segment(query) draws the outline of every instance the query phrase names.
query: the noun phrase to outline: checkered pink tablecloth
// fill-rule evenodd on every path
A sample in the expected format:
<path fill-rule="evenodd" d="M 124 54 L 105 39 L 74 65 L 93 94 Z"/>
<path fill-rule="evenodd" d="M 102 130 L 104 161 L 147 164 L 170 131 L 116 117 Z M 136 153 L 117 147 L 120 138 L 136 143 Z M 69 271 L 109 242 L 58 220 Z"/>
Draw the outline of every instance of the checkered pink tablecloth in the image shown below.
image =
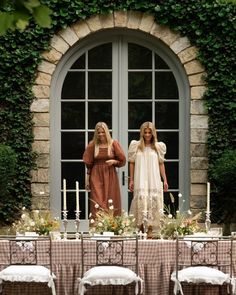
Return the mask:
<path fill-rule="evenodd" d="M 169 240 L 139 240 L 139 274 L 144 281 L 144 295 L 166 295 L 173 294 L 173 285 L 170 280 L 170 276 L 175 267 L 175 256 L 176 250 L 175 241 Z M 67 241 L 53 241 L 52 248 L 52 257 L 53 271 L 57 278 L 55 283 L 56 287 L 57 295 L 73 295 L 77 294 L 77 280 L 81 275 L 81 240 L 69 240 Z M 127 290 L 117 293 L 110 287 L 107 291 L 98 289 L 93 292 L 87 293 L 90 294 L 114 295 L 129 294 Z M 6 260 L 7 254 L 7 247 L 2 240 L 0 243 L 0 264 Z M 210 291 L 209 288 L 200 290 L 200 295 L 218 295 L 218 289 L 214 288 Z M 236 276 L 236 262 L 235 260 L 233 270 Z M 191 294 L 191 290 L 186 290 L 185 295 Z M 236 254 L 236 247 L 234 247 L 234 258 Z"/>

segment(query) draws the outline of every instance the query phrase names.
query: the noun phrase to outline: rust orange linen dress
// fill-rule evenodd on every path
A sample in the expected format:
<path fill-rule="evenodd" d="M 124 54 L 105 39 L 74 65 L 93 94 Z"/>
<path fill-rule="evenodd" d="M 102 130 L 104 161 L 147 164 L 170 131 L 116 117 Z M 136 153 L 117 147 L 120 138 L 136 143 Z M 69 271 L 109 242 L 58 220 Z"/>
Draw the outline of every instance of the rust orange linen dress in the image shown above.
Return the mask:
<path fill-rule="evenodd" d="M 108 148 L 103 148 L 99 147 L 99 151 L 96 157 L 94 155 L 95 145 L 93 141 L 89 143 L 85 151 L 83 156 L 83 160 L 87 167 L 90 171 L 90 197 L 92 201 L 90 201 L 90 211 L 94 217 L 96 212 L 95 204 L 97 203 L 101 208 L 106 209 L 109 207 L 108 200 L 111 199 L 113 200 L 113 204 L 115 211 L 115 215 L 121 215 L 121 200 L 119 182 L 117 172 L 115 167 L 120 167 L 124 166 L 126 162 L 126 158 L 124 153 L 118 141 L 114 140 L 110 155 L 108 155 Z M 106 161 L 111 159 L 114 159 L 118 161 L 118 164 L 109 166 Z"/>

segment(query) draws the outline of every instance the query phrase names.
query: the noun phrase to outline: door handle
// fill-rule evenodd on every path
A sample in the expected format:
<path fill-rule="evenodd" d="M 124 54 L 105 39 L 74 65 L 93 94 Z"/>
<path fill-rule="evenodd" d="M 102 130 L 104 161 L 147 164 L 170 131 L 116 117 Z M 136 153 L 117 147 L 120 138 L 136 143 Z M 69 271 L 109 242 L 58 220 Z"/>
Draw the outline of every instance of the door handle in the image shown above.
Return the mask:
<path fill-rule="evenodd" d="M 129 177 L 127 176 L 125 176 L 125 172 L 123 170 L 122 175 L 122 184 L 124 187 L 125 183 L 126 179 L 128 182 Z"/>

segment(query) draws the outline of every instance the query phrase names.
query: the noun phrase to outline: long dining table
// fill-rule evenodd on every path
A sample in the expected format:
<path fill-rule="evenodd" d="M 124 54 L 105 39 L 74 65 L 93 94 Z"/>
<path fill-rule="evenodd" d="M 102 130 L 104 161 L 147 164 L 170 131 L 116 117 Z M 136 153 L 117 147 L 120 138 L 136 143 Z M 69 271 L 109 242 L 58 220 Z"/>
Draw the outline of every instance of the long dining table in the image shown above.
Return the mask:
<path fill-rule="evenodd" d="M 145 295 L 166 295 L 173 294 L 173 284 L 170 279 L 171 273 L 175 270 L 176 248 L 176 242 L 173 240 L 138 240 L 139 248 L 138 262 L 139 268 L 139 276 L 144 280 L 143 293 Z M 81 240 L 61 240 L 52 242 L 52 269 L 56 277 L 55 286 L 56 284 L 56 295 L 73 295 L 78 294 L 77 288 L 78 286 L 78 279 L 81 275 Z M 3 262 L 6 258 L 8 250 L 5 241 L 0 241 L 0 262 Z M 201 291 L 201 295 L 214 295 L 218 294 L 218 290 L 213 287 L 212 290 L 206 289 Z M 234 257 L 233 272 L 236 277 L 236 261 Z M 235 246 L 233 256 L 236 257 L 236 248 Z"/>

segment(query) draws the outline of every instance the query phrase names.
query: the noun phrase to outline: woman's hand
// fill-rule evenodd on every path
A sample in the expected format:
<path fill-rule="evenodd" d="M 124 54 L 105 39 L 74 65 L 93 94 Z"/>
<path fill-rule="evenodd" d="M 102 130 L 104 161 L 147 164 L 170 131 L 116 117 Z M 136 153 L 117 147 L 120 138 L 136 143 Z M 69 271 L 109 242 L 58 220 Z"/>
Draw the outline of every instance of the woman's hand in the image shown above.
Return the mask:
<path fill-rule="evenodd" d="M 113 159 L 109 160 L 108 160 L 105 162 L 109 165 L 107 166 L 117 165 L 118 163 L 118 161 Z"/>
<path fill-rule="evenodd" d="M 132 180 L 130 180 L 129 184 L 129 188 L 132 193 L 134 189 L 134 181 Z"/>
<path fill-rule="evenodd" d="M 86 190 L 90 190 L 90 177 L 91 176 L 87 175 L 85 183 L 85 188 Z"/>
<path fill-rule="evenodd" d="M 168 190 L 168 185 L 167 181 L 164 181 L 164 192 L 167 192 Z"/>

